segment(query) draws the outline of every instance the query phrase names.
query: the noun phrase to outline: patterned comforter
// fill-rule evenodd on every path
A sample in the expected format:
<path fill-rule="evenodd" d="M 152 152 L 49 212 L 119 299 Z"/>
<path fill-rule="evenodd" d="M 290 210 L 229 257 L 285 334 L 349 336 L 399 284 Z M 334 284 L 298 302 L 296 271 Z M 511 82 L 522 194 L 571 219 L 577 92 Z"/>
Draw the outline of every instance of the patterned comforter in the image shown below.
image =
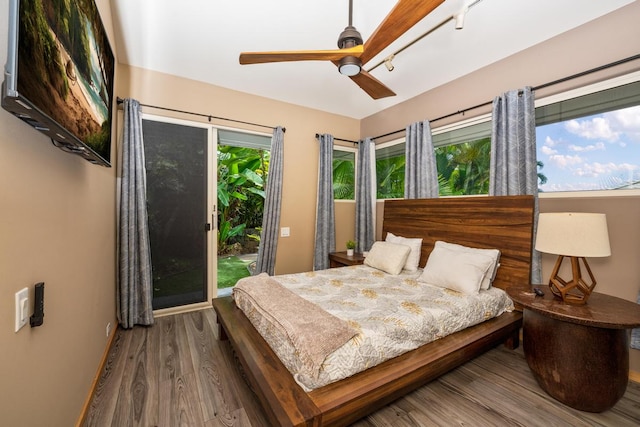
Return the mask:
<path fill-rule="evenodd" d="M 493 287 L 476 295 L 465 295 L 457 292 L 416 281 L 423 271 L 405 272 L 395 276 L 364 265 L 359 265 L 312 272 L 275 276 L 275 280 L 296 294 L 318 305 L 335 316 L 346 321 L 357 330 L 358 334 L 326 358 L 317 377 L 307 374 L 297 357 L 292 344 L 283 336 L 245 300 L 235 301 L 292 374 L 300 386 L 309 391 L 350 376 L 427 343 L 499 315 L 514 308 L 513 304 L 504 291 Z"/>

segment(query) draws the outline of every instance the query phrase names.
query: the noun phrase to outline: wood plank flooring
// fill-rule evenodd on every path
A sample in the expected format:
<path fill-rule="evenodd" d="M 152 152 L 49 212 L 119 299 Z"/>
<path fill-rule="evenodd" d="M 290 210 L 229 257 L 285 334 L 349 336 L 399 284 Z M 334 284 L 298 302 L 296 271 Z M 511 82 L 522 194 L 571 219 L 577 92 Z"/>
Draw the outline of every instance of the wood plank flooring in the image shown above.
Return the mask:
<path fill-rule="evenodd" d="M 118 329 L 108 359 L 86 417 L 84 426 L 193 426 L 197 427 L 230 426 L 267 426 L 262 410 L 236 368 L 228 343 L 218 341 L 215 313 L 211 309 L 159 318 L 153 327 L 137 327 L 130 330 Z M 356 427 L 388 426 L 640 426 L 640 384 L 630 382 L 625 395 L 613 409 L 600 414 L 594 414 L 573 410 L 549 397 L 536 383 L 528 368 L 521 349 L 512 352 L 500 346 L 355 423 Z"/>

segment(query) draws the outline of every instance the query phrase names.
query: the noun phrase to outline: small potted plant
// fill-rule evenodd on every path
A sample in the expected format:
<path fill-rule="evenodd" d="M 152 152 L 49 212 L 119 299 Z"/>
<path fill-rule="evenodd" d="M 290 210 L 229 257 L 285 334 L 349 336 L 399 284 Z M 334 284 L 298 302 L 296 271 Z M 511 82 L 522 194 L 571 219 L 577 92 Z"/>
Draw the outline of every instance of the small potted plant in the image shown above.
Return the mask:
<path fill-rule="evenodd" d="M 347 252 L 347 256 L 352 256 L 354 255 L 354 251 L 356 247 L 356 242 L 353 240 L 348 240 L 346 243 Z"/>

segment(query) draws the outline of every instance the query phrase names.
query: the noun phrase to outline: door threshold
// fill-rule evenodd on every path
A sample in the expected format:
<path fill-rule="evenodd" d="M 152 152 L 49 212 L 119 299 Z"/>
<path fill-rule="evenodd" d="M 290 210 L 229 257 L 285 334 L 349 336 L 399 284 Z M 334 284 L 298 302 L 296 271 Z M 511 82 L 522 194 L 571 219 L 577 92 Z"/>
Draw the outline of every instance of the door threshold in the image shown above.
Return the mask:
<path fill-rule="evenodd" d="M 155 310 L 153 312 L 154 318 L 162 317 L 170 315 L 187 313 L 188 312 L 196 311 L 204 309 L 208 309 L 212 308 L 211 301 L 207 301 L 193 304 L 184 305 Z"/>

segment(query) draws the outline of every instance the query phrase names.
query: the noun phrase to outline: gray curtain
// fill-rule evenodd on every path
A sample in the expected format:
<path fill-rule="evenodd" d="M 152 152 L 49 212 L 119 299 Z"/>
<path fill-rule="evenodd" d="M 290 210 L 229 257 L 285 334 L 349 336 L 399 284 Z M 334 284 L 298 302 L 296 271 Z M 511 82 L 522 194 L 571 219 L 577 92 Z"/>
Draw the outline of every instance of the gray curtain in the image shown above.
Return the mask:
<path fill-rule="evenodd" d="M 493 102 L 489 195 L 495 196 L 508 195 L 533 195 L 535 199 L 534 226 L 534 237 L 537 229 L 538 205 L 538 187 L 534 95 L 530 87 L 525 87 L 522 91 L 515 90 L 507 92 L 495 98 Z M 542 283 L 541 274 L 541 254 L 533 249 L 531 279 L 532 283 Z"/>
<path fill-rule="evenodd" d="M 369 251 L 375 240 L 375 235 L 376 217 L 375 219 L 376 187 L 375 150 L 375 143 L 371 138 L 367 138 L 359 142 L 358 158 L 357 163 L 356 192 L 356 220 L 355 224 L 356 244 L 356 252 Z"/>
<path fill-rule="evenodd" d="M 275 266 L 281 208 L 283 174 L 284 140 L 284 131 L 282 127 L 276 127 L 273 132 L 270 155 L 270 161 L 266 187 L 266 198 L 264 204 L 264 208 L 261 239 L 258 254 L 255 274 L 265 272 L 272 276 L 275 271 Z"/>
<path fill-rule="evenodd" d="M 405 199 L 428 198 L 437 198 L 439 194 L 438 178 L 435 154 L 429 121 L 411 123 L 406 129 L 405 156 L 405 186 L 404 195 Z"/>
<path fill-rule="evenodd" d="M 152 303 L 152 271 L 146 200 L 146 179 L 141 112 L 140 102 L 132 99 L 124 99 L 124 128 L 122 150 L 118 246 L 119 278 L 117 289 L 117 307 L 118 321 L 123 328 L 130 328 L 136 325 L 152 325 L 154 321 Z"/>
<path fill-rule="evenodd" d="M 332 135 L 326 134 L 318 136 L 319 150 L 319 162 L 316 223 L 315 236 L 314 263 L 314 270 L 320 270 L 329 268 L 329 253 L 335 251 L 335 220 L 334 203 L 333 180 L 333 151 L 334 139 Z"/>

